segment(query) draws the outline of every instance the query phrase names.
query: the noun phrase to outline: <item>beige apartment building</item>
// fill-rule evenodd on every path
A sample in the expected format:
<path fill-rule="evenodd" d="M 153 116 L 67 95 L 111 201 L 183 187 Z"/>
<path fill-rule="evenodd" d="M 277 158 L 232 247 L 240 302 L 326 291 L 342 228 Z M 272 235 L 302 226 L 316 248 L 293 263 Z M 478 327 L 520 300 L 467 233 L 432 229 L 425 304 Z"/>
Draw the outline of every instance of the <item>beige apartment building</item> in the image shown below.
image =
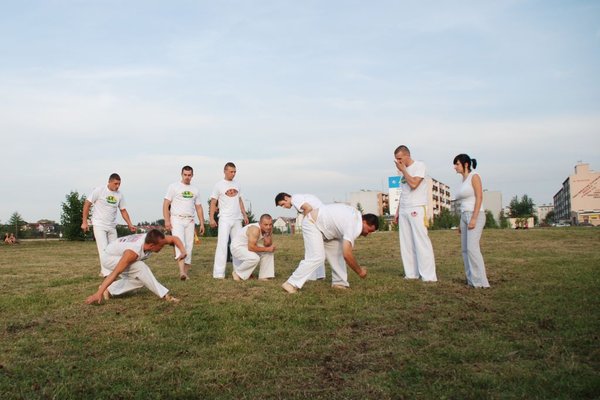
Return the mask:
<path fill-rule="evenodd" d="M 588 163 L 578 163 L 574 169 L 574 174 L 571 175 L 563 182 L 562 187 L 554 196 L 554 207 L 555 217 L 557 221 L 567 221 L 574 225 L 587 224 L 591 224 L 596 226 L 600 225 L 600 172 L 591 171 Z"/>
<path fill-rule="evenodd" d="M 428 187 L 428 193 L 427 216 L 431 220 L 441 212 L 442 208 L 450 210 L 451 208 L 450 187 L 447 185 L 431 177 L 426 177 L 425 182 Z M 400 177 L 398 176 L 388 177 L 388 196 L 387 200 L 389 205 L 389 211 L 390 215 L 394 215 L 398 207 L 401 191 L 399 185 Z"/>
<path fill-rule="evenodd" d="M 428 192 L 429 194 L 428 198 L 427 215 L 430 219 L 435 218 L 435 216 L 439 215 L 442 209 L 450 210 L 451 208 L 450 187 L 447 185 L 431 177 L 426 178 L 429 189 Z"/>

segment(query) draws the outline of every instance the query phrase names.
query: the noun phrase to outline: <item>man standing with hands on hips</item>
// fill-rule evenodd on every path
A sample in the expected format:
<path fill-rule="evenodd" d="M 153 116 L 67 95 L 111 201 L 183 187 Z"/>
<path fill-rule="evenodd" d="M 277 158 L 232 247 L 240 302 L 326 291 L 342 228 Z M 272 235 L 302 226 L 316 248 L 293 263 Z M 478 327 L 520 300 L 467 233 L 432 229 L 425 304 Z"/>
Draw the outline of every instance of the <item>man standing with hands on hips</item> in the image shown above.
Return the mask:
<path fill-rule="evenodd" d="M 437 281 L 434 253 L 425 222 L 427 218 L 427 203 L 428 189 L 425 181 L 426 169 L 424 162 L 412 160 L 410 151 L 407 146 L 401 145 L 394 152 L 396 166 L 402 176 L 400 184 L 401 188 L 400 202 L 393 221 L 399 224 L 399 232 L 400 250 L 406 279 L 420 279 L 431 282 Z"/>
<path fill-rule="evenodd" d="M 181 253 L 178 247 L 175 247 L 175 257 L 178 262 L 181 280 L 189 280 L 188 273 L 191 266 L 192 253 L 195 235 L 195 214 L 198 215 L 200 227 L 199 234 L 202 235 L 205 229 L 204 224 L 204 217 L 198 188 L 190 184 L 193 176 L 193 168 L 189 166 L 184 166 L 181 171 L 181 181 L 174 183 L 169 186 L 163 202 L 163 215 L 165 222 L 165 228 L 171 231 L 173 236 L 178 237 L 185 246 L 186 254 L 185 258 L 180 257 Z"/>

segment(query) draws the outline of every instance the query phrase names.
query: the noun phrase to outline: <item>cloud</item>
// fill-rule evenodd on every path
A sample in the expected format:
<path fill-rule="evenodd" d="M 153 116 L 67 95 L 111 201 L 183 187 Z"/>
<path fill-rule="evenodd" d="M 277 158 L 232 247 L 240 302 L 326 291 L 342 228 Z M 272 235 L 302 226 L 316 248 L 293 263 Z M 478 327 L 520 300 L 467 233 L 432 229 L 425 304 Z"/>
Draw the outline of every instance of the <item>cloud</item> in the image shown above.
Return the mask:
<path fill-rule="evenodd" d="M 175 72 L 162 67 L 142 66 L 121 66 L 117 67 L 98 68 L 84 69 L 70 69 L 58 71 L 55 76 L 55 79 L 62 80 L 68 80 L 98 81 L 131 79 L 160 78 L 175 76 Z"/>

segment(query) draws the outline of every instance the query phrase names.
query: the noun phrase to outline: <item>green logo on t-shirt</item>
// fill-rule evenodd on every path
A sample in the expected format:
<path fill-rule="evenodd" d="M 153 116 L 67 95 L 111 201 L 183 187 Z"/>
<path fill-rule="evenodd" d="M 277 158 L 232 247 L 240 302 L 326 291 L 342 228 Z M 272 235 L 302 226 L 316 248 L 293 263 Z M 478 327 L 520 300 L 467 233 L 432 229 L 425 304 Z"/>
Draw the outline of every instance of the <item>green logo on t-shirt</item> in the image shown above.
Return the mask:
<path fill-rule="evenodd" d="M 112 204 L 116 204 L 117 202 L 117 198 L 113 197 L 115 196 L 110 195 L 108 197 L 107 195 L 106 201 L 107 203 Z"/>
<path fill-rule="evenodd" d="M 188 199 L 193 198 L 194 196 L 192 192 L 188 191 L 184 191 L 183 193 L 182 191 L 182 197 Z"/>

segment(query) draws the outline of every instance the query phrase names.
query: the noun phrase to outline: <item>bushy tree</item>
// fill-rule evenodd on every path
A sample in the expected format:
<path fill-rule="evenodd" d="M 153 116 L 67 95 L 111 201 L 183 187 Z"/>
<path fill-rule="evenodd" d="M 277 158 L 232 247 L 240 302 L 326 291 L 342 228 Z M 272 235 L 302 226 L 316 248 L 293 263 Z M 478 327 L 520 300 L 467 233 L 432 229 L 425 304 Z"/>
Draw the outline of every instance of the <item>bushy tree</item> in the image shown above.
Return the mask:
<path fill-rule="evenodd" d="M 21 216 L 18 212 L 15 211 L 11 216 L 8 222 L 8 224 L 9 230 L 14 231 L 16 239 L 17 238 L 19 237 L 19 232 L 23 226 L 25 226 L 27 223 Z"/>
<path fill-rule="evenodd" d="M 445 208 L 441 208 L 440 213 L 434 217 L 433 223 L 432 225 L 432 229 L 449 229 L 459 225 L 459 216 L 453 214 L 450 210 Z"/>
<path fill-rule="evenodd" d="M 554 210 L 550 210 L 546 215 L 543 222 L 548 225 L 550 225 L 556 222 L 555 219 L 555 217 L 556 215 Z"/>
<path fill-rule="evenodd" d="M 379 221 L 379 231 L 388 231 L 389 229 L 389 224 L 385 217 L 381 215 L 378 217 Z"/>
<path fill-rule="evenodd" d="M 533 201 L 529 196 L 525 194 L 519 200 L 518 196 L 513 197 L 509 205 L 509 216 L 512 218 L 528 218 L 534 216 L 534 207 L 535 205 Z"/>
<path fill-rule="evenodd" d="M 361 204 L 360 203 L 359 201 L 356 205 L 356 209 L 362 214 L 364 214 L 364 210 Z"/>
<path fill-rule="evenodd" d="M 509 228 L 510 225 L 508 219 L 505 214 L 503 209 L 500 211 L 499 220 L 499 225 L 501 229 L 504 229 Z"/>
<path fill-rule="evenodd" d="M 249 223 L 253 223 L 258 222 L 255 217 L 251 210 L 249 211 L 247 211 L 247 215 L 249 222 Z"/>
<path fill-rule="evenodd" d="M 83 206 L 86 198 L 83 194 L 80 198 L 78 191 L 71 191 L 66 197 L 66 201 L 61 204 L 62 209 L 61 218 L 61 225 L 63 226 L 64 234 L 64 238 L 70 240 L 85 240 L 85 234 L 81 228 L 82 220 Z"/>
<path fill-rule="evenodd" d="M 493 211 L 487 210 L 485 210 L 486 220 L 484 228 L 498 228 L 498 225 L 496 221 L 492 212 Z"/>

